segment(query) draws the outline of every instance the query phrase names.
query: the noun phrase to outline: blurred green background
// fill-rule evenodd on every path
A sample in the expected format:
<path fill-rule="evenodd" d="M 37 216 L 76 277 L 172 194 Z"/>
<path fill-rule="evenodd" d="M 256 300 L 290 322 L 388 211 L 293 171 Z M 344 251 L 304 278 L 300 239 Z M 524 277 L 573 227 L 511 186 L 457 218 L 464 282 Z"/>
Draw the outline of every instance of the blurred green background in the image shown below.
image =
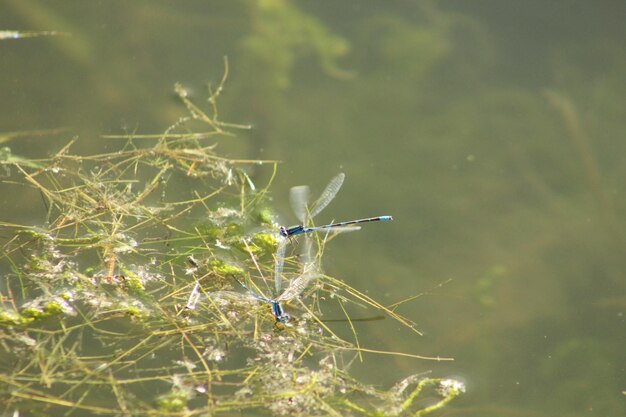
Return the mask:
<path fill-rule="evenodd" d="M 447 414 L 477 416 L 626 416 L 626 298 L 624 221 L 626 164 L 626 4 L 622 1 L 353 1 L 234 0 L 230 1 L 58 1 L 0 0 L 0 30 L 60 31 L 69 34 L 0 41 L 0 140 L 16 154 L 31 157 L 52 155 L 73 136 L 80 136 L 76 151 L 89 152 L 115 148 L 117 142 L 100 138 L 105 134 L 160 133 L 185 113 L 172 91 L 175 82 L 181 82 L 198 102 L 207 97 L 206 83 L 218 84 L 223 71 L 223 56 L 229 57 L 230 73 L 220 108 L 223 120 L 254 125 L 253 129 L 219 141 L 218 152 L 234 157 L 282 160 L 273 190 L 275 206 L 285 224 L 295 222 L 288 205 L 288 188 L 309 183 L 317 193 L 337 171 L 348 176 L 340 195 L 320 217 L 318 222 L 390 214 L 394 223 L 367 225 L 361 232 L 340 237 L 328 246 L 324 259 L 325 270 L 388 304 L 419 294 L 423 296 L 399 306 L 399 312 L 416 321 L 425 336 L 415 337 L 388 320 L 358 325 L 362 344 L 369 348 L 454 357 L 456 362 L 442 363 L 369 356 L 352 370 L 367 382 L 388 386 L 407 374 L 430 370 L 434 376 L 457 376 L 467 383 L 468 393 L 445 410 Z M 2 220 L 41 223 L 46 211 L 41 201 L 2 194 Z M 267 180 L 271 172 L 260 168 L 253 178 Z M 62 132 L 35 132 L 63 128 Z"/>

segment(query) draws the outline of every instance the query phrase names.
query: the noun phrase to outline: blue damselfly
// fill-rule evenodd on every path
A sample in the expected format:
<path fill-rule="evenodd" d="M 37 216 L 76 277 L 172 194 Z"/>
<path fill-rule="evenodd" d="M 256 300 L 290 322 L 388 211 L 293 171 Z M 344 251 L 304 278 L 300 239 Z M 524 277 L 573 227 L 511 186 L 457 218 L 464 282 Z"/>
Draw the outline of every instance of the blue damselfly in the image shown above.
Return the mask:
<path fill-rule="evenodd" d="M 287 241 L 291 236 L 295 236 L 312 232 L 337 232 L 359 230 L 360 228 L 359 224 L 368 222 L 381 221 L 389 221 L 393 220 L 392 216 L 387 215 L 327 224 L 322 226 L 307 226 L 312 223 L 312 219 L 318 214 L 333 200 L 340 189 L 345 179 L 345 174 L 340 173 L 330 181 L 318 199 L 310 206 L 308 204 L 309 186 L 300 186 L 292 187 L 290 191 L 290 202 L 295 215 L 302 224 L 289 227 L 279 226 L 279 235 L 278 246 L 275 257 L 275 269 L 274 273 L 276 294 L 280 291 L 282 284 L 282 275 Z M 306 245 L 308 251 L 311 245 Z"/>

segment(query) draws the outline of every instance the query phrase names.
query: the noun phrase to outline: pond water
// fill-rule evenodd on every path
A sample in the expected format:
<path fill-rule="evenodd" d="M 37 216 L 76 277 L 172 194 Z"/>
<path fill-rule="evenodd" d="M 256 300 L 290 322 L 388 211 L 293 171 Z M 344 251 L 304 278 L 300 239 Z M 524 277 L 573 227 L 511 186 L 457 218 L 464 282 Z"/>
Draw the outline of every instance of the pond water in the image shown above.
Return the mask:
<path fill-rule="evenodd" d="M 254 126 L 218 141 L 217 152 L 233 158 L 281 160 L 272 188 L 273 204 L 284 224 L 296 224 L 288 199 L 290 186 L 308 184 L 316 195 L 340 171 L 347 175 L 341 192 L 317 219 L 326 222 L 393 214 L 394 222 L 369 224 L 328 244 L 323 261 L 324 270 L 388 305 L 404 301 L 396 310 L 416 323 L 423 336 L 416 336 L 389 319 L 356 324 L 361 345 L 372 349 L 456 358 L 453 362 L 434 362 L 402 357 L 367 355 L 351 369 L 362 380 L 385 388 L 408 375 L 421 372 L 464 380 L 468 392 L 446 407 L 447 412 L 467 416 L 626 416 L 626 306 L 625 207 L 626 55 L 624 51 L 626 4 L 618 1 L 508 1 L 440 2 L 286 1 L 64 1 L 0 0 L 0 30 L 22 30 L 22 39 L 0 39 L 0 143 L 16 155 L 33 158 L 52 155 L 76 135 L 75 151 L 90 153 L 115 150 L 117 143 L 101 135 L 162 132 L 185 111 L 173 92 L 179 81 L 197 102 L 208 96 L 207 84 L 218 85 L 228 56 L 229 72 L 219 109 L 222 120 Z M 2 193 L 2 221 L 32 224 L 42 221 L 46 211 L 37 196 Z M 266 183 L 273 169 L 260 167 L 248 173 L 255 182 Z M 373 312 L 354 310 L 364 317 Z"/>

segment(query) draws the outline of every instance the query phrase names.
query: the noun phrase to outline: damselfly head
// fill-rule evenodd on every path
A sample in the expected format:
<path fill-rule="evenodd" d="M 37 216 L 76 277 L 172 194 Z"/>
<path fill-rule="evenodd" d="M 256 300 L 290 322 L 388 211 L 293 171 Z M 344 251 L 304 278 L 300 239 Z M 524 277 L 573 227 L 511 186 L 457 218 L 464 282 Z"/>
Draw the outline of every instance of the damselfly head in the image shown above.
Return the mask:
<path fill-rule="evenodd" d="M 272 309 L 272 314 L 273 314 L 275 318 L 277 323 L 281 323 L 283 324 L 288 322 L 290 318 L 290 317 L 284 310 L 282 305 L 280 301 L 270 300 L 270 302 Z"/>
<path fill-rule="evenodd" d="M 288 237 L 289 235 L 285 226 L 280 226 L 279 229 L 279 234 L 284 237 Z"/>
<path fill-rule="evenodd" d="M 289 314 L 285 313 L 280 316 L 276 316 L 276 319 L 277 323 L 285 324 L 289 322 L 290 318 Z"/>

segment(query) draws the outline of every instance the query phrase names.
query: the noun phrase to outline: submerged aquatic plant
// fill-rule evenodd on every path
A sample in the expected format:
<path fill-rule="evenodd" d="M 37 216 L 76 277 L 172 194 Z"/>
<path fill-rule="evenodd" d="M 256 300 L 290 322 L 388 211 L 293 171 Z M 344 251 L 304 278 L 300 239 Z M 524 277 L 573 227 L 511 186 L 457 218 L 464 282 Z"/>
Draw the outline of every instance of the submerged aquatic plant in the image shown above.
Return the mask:
<path fill-rule="evenodd" d="M 263 188 L 255 185 L 247 172 L 261 162 L 276 168 L 274 161 L 233 160 L 221 157 L 206 142 L 243 126 L 224 123 L 218 117 L 216 103 L 225 79 L 210 94 L 208 112 L 189 100 L 181 86 L 176 90 L 189 112 L 162 135 L 109 138 L 125 141 L 118 151 L 86 156 L 72 154 L 73 141 L 49 158 L 33 161 L 10 157 L 0 161 L 12 176 L 6 186 L 20 182 L 45 199 L 45 223 L 36 226 L 0 222 L 3 237 L 0 255 L 4 271 L 0 285 L 0 402 L 3 414 L 49 415 L 62 412 L 68 415 L 209 415 L 262 408 L 278 416 L 345 415 L 422 415 L 441 407 L 464 391 L 460 382 L 417 375 L 406 378 L 387 391 L 358 382 L 348 374 L 350 363 L 369 350 L 360 346 L 354 330 L 354 341 L 341 339 L 322 319 L 325 302 L 371 306 L 416 332 L 411 322 L 340 280 L 321 274 L 294 303 L 301 309 L 293 322 L 276 324 L 267 305 L 247 293 L 237 282 L 259 283 L 271 274 L 277 233 L 266 199 L 272 179 Z M 428 404 L 414 401 L 429 386 L 437 398 Z M 297 261 L 288 259 L 287 278 L 297 276 Z M 317 239 L 317 263 L 326 241 Z M 190 129 L 199 121 L 206 129 L 199 133 Z"/>

